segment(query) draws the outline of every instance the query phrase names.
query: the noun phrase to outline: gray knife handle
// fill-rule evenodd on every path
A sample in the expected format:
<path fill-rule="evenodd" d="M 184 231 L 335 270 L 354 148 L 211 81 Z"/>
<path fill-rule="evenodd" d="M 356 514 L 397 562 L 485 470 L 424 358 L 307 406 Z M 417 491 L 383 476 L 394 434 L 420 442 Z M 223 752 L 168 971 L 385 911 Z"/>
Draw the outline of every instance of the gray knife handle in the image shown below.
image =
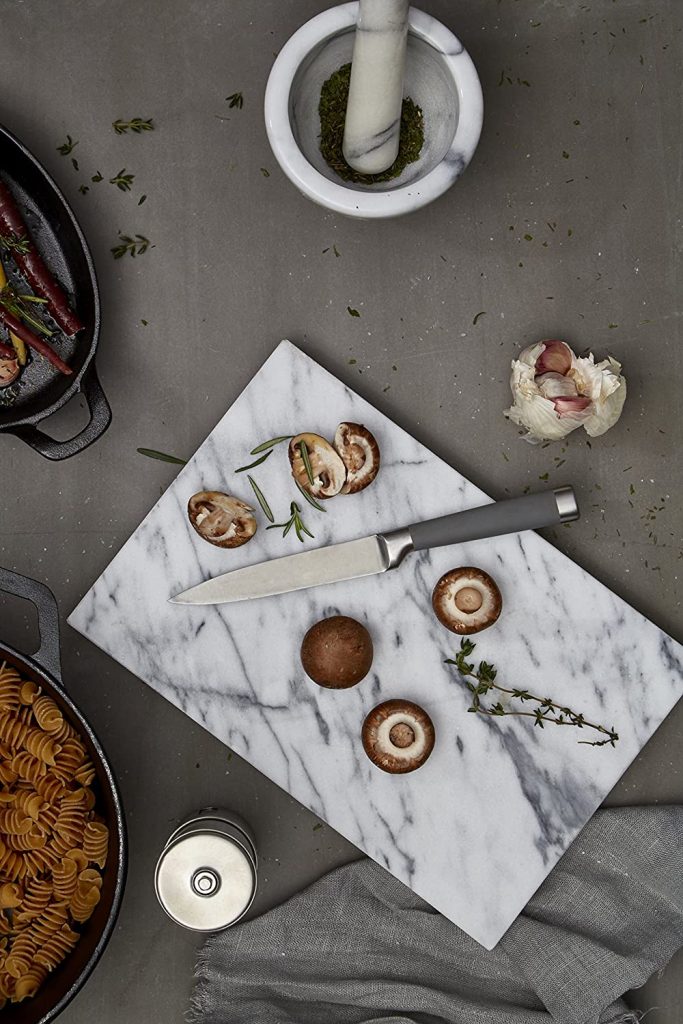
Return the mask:
<path fill-rule="evenodd" d="M 408 528 L 414 550 L 420 550 L 459 543 L 556 525 L 576 519 L 580 514 L 572 487 L 566 486 L 551 490 L 492 503 L 413 525 Z"/>

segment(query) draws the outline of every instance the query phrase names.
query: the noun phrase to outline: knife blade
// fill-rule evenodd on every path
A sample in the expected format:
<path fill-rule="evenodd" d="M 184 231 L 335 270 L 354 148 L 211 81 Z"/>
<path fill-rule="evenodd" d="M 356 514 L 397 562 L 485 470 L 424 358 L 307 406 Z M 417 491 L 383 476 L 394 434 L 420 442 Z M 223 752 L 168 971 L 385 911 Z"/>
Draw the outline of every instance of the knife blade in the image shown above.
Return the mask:
<path fill-rule="evenodd" d="M 578 518 L 579 512 L 573 488 L 566 486 L 469 509 L 388 532 L 286 556 L 234 570 L 199 584 L 172 597 L 171 603 L 195 605 L 220 604 L 266 597 L 381 573 L 397 567 L 410 552 L 560 524 Z"/>

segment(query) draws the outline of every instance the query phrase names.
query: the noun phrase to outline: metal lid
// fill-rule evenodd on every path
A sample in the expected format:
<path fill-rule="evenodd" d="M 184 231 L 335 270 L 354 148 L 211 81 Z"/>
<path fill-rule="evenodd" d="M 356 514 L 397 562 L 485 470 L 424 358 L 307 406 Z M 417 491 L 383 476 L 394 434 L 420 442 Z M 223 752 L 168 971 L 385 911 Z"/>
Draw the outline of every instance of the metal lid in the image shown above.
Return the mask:
<path fill-rule="evenodd" d="M 256 882 L 253 864 L 243 847 L 222 834 L 203 831 L 180 837 L 163 851 L 156 868 L 155 885 L 158 898 L 165 912 L 180 925 L 196 931 L 217 931 L 232 925 L 243 916 L 254 898 Z"/>

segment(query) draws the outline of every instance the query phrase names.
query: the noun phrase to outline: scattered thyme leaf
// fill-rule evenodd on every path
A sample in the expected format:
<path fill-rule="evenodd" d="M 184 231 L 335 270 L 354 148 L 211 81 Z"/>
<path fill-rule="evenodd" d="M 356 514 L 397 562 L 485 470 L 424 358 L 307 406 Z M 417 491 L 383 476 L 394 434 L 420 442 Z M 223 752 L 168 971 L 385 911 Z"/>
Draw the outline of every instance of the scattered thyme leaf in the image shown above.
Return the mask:
<path fill-rule="evenodd" d="M 89 188 L 86 184 L 81 184 L 78 189 L 78 192 L 83 195 L 85 195 L 89 192 Z"/>
<path fill-rule="evenodd" d="M 67 133 L 66 142 L 57 147 L 57 150 L 61 155 L 66 156 L 70 155 L 73 150 L 78 143 L 78 140 L 74 140 Z"/>
<path fill-rule="evenodd" d="M 146 200 L 148 195 L 144 194 L 143 194 L 138 201 L 138 206 L 142 205 Z"/>
<path fill-rule="evenodd" d="M 260 170 L 263 176 L 266 178 L 270 177 L 270 173 L 268 169 L 264 167 L 261 167 Z"/>
<path fill-rule="evenodd" d="M 342 255 L 341 254 L 336 245 L 337 244 L 333 244 L 333 250 L 335 257 L 339 257 Z"/>
<path fill-rule="evenodd" d="M 248 479 L 256 497 L 267 519 L 272 523 L 274 523 L 274 516 L 270 507 L 263 493 L 251 475 L 248 475 Z M 272 527 L 267 527 L 268 529 Z"/>
<path fill-rule="evenodd" d="M 472 325 L 476 325 L 479 319 L 484 315 L 486 315 L 486 311 L 481 311 L 475 315 L 472 322 L 474 324 Z"/>
<path fill-rule="evenodd" d="M 71 162 L 73 167 L 75 171 L 79 172 L 79 165 L 76 159 L 75 158 L 71 158 Z"/>
<path fill-rule="evenodd" d="M 225 98 L 228 103 L 229 101 L 229 108 L 243 109 L 243 99 L 243 95 L 241 91 L 238 91 Z"/>
<path fill-rule="evenodd" d="M 128 132 L 129 130 L 136 134 L 154 130 L 153 119 L 134 118 L 128 121 L 118 119 L 111 124 L 116 134 L 120 135 Z"/>
<path fill-rule="evenodd" d="M 179 465 L 186 465 L 188 461 L 178 457 L 152 449 L 140 447 L 136 449 L 139 454 L 157 460 Z"/>
<path fill-rule="evenodd" d="M 14 234 L 4 235 L 0 233 L 0 247 L 4 248 L 8 250 L 23 254 L 28 254 L 31 249 L 31 244 L 30 239 L 26 236 L 18 237 Z"/>
<path fill-rule="evenodd" d="M 102 181 L 103 177 L 102 173 L 98 170 L 95 175 L 91 176 L 91 181 L 94 183 L 98 183 Z"/>
<path fill-rule="evenodd" d="M 348 312 L 350 316 L 358 318 L 361 316 L 360 312 L 356 309 L 349 306 L 347 306 L 347 312 Z"/>

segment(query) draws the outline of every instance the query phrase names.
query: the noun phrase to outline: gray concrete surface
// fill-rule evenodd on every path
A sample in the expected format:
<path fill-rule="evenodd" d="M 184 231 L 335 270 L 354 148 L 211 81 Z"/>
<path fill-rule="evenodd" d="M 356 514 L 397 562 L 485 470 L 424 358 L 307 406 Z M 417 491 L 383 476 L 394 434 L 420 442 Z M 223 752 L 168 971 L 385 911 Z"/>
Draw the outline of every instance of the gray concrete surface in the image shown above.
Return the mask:
<path fill-rule="evenodd" d="M 71 198 L 96 256 L 105 318 L 98 366 L 115 414 L 111 430 L 93 449 L 62 465 L 50 465 L 11 437 L 0 436 L 0 563 L 49 583 L 65 617 L 173 477 L 173 467 L 138 456 L 138 445 L 189 456 L 281 337 L 289 337 L 497 498 L 545 479 L 577 485 L 584 518 L 548 538 L 665 629 L 682 640 L 681 598 L 680 255 L 680 75 L 683 8 L 676 0 L 606 2 L 424 0 L 423 6 L 460 34 L 479 68 L 485 94 L 486 122 L 480 148 L 466 176 L 442 200 L 404 220 L 379 224 L 348 222 L 312 205 L 294 191 L 271 157 L 262 121 L 262 98 L 273 56 L 299 24 L 326 6 L 319 0 L 189 0 L 77 0 L 48 6 L 38 0 L 2 0 L 0 119 L 38 154 Z M 156 904 L 151 881 L 154 861 L 172 825 L 205 802 L 225 802 L 249 817 L 258 831 L 266 870 L 255 913 L 356 854 L 354 849 L 65 625 L 62 654 L 68 687 L 99 733 L 119 774 L 130 828 L 131 870 L 119 926 L 100 967 L 63 1017 L 64 1023 L 181 1020 L 191 985 L 196 940 L 167 921 Z M 622 359 L 631 391 L 621 423 L 591 447 L 579 432 L 563 447 L 529 448 L 504 419 L 509 359 L 520 346 L 548 335 Z M 680 761 L 683 711 L 679 705 L 613 792 L 610 803 L 683 801 Z M 652 1008 L 647 1024 L 678 1024 L 683 1016 L 683 957 L 631 997 L 633 1007 Z M 35 625 L 22 604 L 2 602 L 2 638 L 31 648 Z M 134 261 L 110 256 L 119 231 L 148 235 L 155 247 Z M 113 119 L 153 116 L 157 130 L 144 136 L 115 136 Z M 50 428 L 61 437 L 84 420 L 77 401 Z M 133 192 L 125 195 L 105 180 L 123 167 L 135 174 Z M 68 133 L 75 138 L 79 172 L 55 150 Z M 240 90 L 244 108 L 231 111 L 225 97 Z M 544 626 L 541 608 L 530 629 Z"/>

